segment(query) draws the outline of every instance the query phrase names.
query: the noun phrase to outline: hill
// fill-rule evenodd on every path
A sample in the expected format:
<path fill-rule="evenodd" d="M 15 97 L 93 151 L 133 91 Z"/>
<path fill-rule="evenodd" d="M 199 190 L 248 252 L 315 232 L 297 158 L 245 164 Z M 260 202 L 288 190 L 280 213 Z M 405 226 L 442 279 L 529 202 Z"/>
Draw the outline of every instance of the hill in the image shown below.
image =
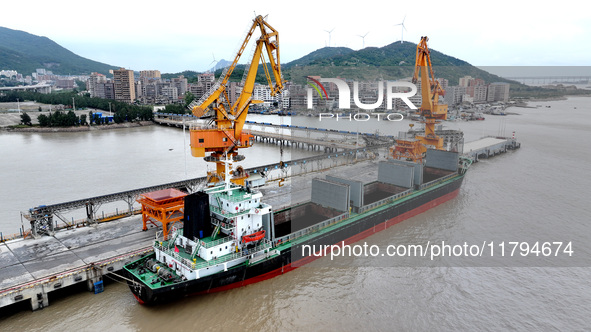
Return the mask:
<path fill-rule="evenodd" d="M 99 72 L 105 74 L 111 69 L 117 69 L 117 67 L 84 58 L 75 54 L 46 37 L 42 37 L 27 33 L 27 32 L 0 27 L 0 69 L 15 70 L 27 76 L 38 68 L 44 68 L 51 71 L 55 74 L 89 74 L 92 72 Z"/>
<path fill-rule="evenodd" d="M 349 48 L 343 47 L 324 47 L 308 54 L 298 59 L 285 64 L 282 68 L 291 68 L 295 66 L 303 66 L 320 63 L 326 59 L 338 59 L 356 51 Z"/>
<path fill-rule="evenodd" d="M 394 80 L 411 77 L 414 71 L 417 44 L 410 42 L 401 43 L 399 41 L 382 47 L 369 47 L 356 51 L 343 47 L 325 47 L 314 51 L 296 60 L 282 64 L 283 78 L 294 83 L 303 84 L 307 83 L 305 77 L 312 75 L 328 78 L 339 77 L 361 81 Z M 449 80 L 449 86 L 459 85 L 459 78 L 466 76 L 483 79 L 486 83 L 505 82 L 512 84 L 510 89 L 512 97 L 531 98 L 554 98 L 566 95 L 566 93 L 557 89 L 551 89 L 527 86 L 498 76 L 473 66 L 467 62 L 432 49 L 431 50 L 431 59 L 435 76 Z M 242 79 L 245 67 L 244 65 L 237 65 L 231 77 L 231 81 L 238 81 Z M 260 65 L 257 74 L 257 83 L 267 84 L 263 69 Z M 568 94 L 590 94 L 590 90 L 579 90 L 577 91 L 569 91 Z M 215 73 L 216 78 L 221 75 L 222 70 L 218 69 Z M 178 73 L 187 76 L 188 72 Z M 166 74 L 175 77 L 179 74 Z"/>
<path fill-rule="evenodd" d="M 286 64 L 282 67 L 286 79 L 301 83 L 306 75 L 318 75 L 324 77 L 342 77 L 350 79 L 365 80 L 369 81 L 379 79 L 388 80 L 409 77 L 413 75 L 417 44 L 410 42 L 396 42 L 382 47 L 369 47 L 356 51 L 344 48 L 326 47 L 315 51 L 299 59 Z M 457 85 L 460 77 L 468 75 L 476 78 L 480 78 L 488 83 L 497 82 L 509 82 L 509 81 L 475 67 L 464 61 L 434 50 L 430 50 L 433 69 L 437 78 L 445 78 L 449 80 L 451 85 Z"/>
<path fill-rule="evenodd" d="M 397 42 L 381 47 L 368 47 L 357 51 L 344 47 L 325 47 L 314 51 L 298 59 L 282 64 L 283 79 L 300 84 L 305 84 L 305 76 L 338 77 L 363 81 L 393 80 L 411 77 L 414 71 L 417 44 L 410 42 Z M 516 86 L 521 85 L 492 74 L 473 66 L 467 62 L 434 50 L 430 50 L 433 69 L 437 78 L 447 78 L 451 85 L 458 85 L 460 78 L 467 75 L 483 79 L 486 83 L 499 82 L 509 82 Z M 241 81 L 246 65 L 238 65 L 233 72 L 230 79 L 234 81 Z M 260 64 L 257 74 L 257 82 L 265 84 L 266 80 L 262 66 Z M 183 72 L 176 74 L 164 74 L 168 77 L 175 77 L 182 74 L 190 78 L 198 73 Z M 215 74 L 216 78 L 222 74 L 222 69 L 216 69 Z"/>

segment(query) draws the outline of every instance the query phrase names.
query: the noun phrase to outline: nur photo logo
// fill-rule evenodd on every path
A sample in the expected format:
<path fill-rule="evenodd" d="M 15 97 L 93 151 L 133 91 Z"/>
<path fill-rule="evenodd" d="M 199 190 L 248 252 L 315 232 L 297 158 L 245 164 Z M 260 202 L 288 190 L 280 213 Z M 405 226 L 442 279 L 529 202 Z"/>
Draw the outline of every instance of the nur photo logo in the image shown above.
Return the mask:
<path fill-rule="evenodd" d="M 344 80 L 337 78 L 321 78 L 317 79 L 307 76 L 306 78 L 310 80 L 307 84 L 312 87 L 307 89 L 307 109 L 313 109 L 313 97 L 314 89 L 322 99 L 328 99 L 328 95 L 324 86 L 322 83 L 334 83 L 338 90 L 338 109 L 351 109 L 351 90 L 348 84 Z M 386 97 L 386 110 L 392 110 L 393 100 L 397 98 L 401 99 L 409 108 L 414 110 L 418 108 L 411 102 L 409 98 L 414 96 L 417 91 L 416 85 L 410 82 L 386 81 L 385 83 Z M 359 97 L 359 82 L 353 81 L 353 101 L 356 107 L 365 110 L 373 110 L 381 106 L 384 101 L 384 81 L 377 82 L 377 99 L 375 103 L 371 104 L 366 104 L 362 103 Z M 398 92 L 397 88 L 411 89 L 407 92 Z"/>

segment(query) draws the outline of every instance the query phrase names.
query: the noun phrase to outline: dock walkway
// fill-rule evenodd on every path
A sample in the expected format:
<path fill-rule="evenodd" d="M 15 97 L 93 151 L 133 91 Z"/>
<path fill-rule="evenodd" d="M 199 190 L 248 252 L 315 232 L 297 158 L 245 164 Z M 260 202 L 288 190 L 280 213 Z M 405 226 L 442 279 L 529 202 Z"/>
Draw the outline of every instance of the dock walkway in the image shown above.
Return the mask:
<path fill-rule="evenodd" d="M 0 307 L 21 301 L 29 300 L 33 311 L 48 306 L 48 293 L 54 290 L 87 281 L 88 290 L 93 290 L 95 283 L 101 281 L 104 274 L 120 270 L 123 265 L 137 257 L 151 251 L 151 239 L 155 239 L 156 227 L 143 232 L 141 225 L 141 217 L 135 216 L 93 226 L 57 232 L 52 236 L 44 236 L 37 239 L 22 239 L 10 241 L 0 244 Z"/>
<path fill-rule="evenodd" d="M 472 158 L 475 163 L 481 158 L 488 158 L 507 151 L 508 150 L 512 150 L 520 148 L 520 143 L 513 138 L 501 137 L 487 136 L 475 141 L 472 141 L 464 144 L 463 151 L 463 155 Z"/>

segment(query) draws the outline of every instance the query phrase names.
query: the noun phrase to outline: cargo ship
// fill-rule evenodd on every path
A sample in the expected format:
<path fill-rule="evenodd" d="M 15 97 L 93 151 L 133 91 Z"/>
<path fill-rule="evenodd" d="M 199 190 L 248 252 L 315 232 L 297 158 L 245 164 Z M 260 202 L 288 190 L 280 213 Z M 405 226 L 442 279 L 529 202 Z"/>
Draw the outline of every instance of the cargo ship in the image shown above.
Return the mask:
<path fill-rule="evenodd" d="M 181 298 L 190 295 L 217 292 L 258 282 L 286 273 L 319 257 L 302 252 L 303 246 L 319 248 L 329 245 L 350 244 L 443 203 L 457 196 L 467 169 L 471 161 L 458 156 L 457 152 L 427 150 L 425 163 L 419 163 L 394 159 L 379 162 L 377 180 L 369 183 L 331 176 L 312 179 L 310 201 L 274 211 L 271 205 L 265 203 L 261 192 L 229 181 L 186 196 L 184 200 L 183 228 L 173 230 L 166 236 L 158 232 L 153 244 L 153 252 L 124 266 L 130 290 L 141 304 L 155 304 Z"/>

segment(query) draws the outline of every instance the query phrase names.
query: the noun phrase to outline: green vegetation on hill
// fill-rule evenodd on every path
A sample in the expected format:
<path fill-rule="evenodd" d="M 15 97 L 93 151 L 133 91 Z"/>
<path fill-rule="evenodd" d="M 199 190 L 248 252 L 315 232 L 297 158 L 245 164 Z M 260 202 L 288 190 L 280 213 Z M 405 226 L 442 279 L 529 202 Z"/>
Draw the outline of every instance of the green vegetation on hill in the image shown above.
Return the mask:
<path fill-rule="evenodd" d="M 407 78 L 413 75 L 417 44 L 410 42 L 396 42 L 379 48 L 369 47 L 357 51 L 344 47 L 325 47 L 314 51 L 296 60 L 283 64 L 282 69 L 284 79 L 301 84 L 306 82 L 305 76 L 338 77 L 363 81 L 388 80 Z M 486 83 L 499 82 L 512 82 L 477 68 L 462 60 L 444 54 L 435 50 L 431 50 L 431 60 L 436 77 L 449 79 L 450 85 L 457 85 L 460 78 L 467 75 L 483 79 Z M 238 65 L 234 70 L 230 78 L 233 81 L 241 81 L 246 65 Z M 192 81 L 196 81 L 198 73 L 187 71 L 182 73 L 161 75 L 169 78 L 183 75 Z M 259 65 L 256 82 L 265 84 L 266 82 L 262 65 Z M 215 73 L 216 78 L 222 74 L 222 69 L 218 69 Z"/>
<path fill-rule="evenodd" d="M 306 66 L 311 64 L 315 64 L 323 61 L 326 59 L 338 59 L 356 51 L 349 48 L 343 47 L 324 47 L 308 54 L 298 59 L 285 64 L 283 68 L 287 69 L 292 67 L 299 66 Z"/>
<path fill-rule="evenodd" d="M 396 42 L 379 48 L 369 47 L 356 51 L 345 51 L 341 48 L 334 48 L 326 47 L 285 65 L 284 76 L 297 83 L 303 83 L 305 76 L 312 75 L 326 77 L 339 77 L 364 81 L 391 80 L 411 77 L 414 71 L 417 44 L 410 42 Z M 446 55 L 435 50 L 430 50 L 433 69 L 437 78 L 447 78 L 451 85 L 457 85 L 460 78 L 467 75 L 483 79 L 486 83 L 499 82 L 510 82 L 498 76 L 491 74 L 473 66 L 466 62 L 451 56 Z"/>
<path fill-rule="evenodd" d="M 44 68 L 51 71 L 55 74 L 60 74 L 64 75 L 89 74 L 92 72 L 99 72 L 105 74 L 111 69 L 118 69 L 116 67 L 84 58 L 73 53 L 46 37 L 41 37 L 21 31 L 0 27 L 0 69 L 15 70 L 23 74 L 28 75 L 33 72 L 38 68 Z"/>

